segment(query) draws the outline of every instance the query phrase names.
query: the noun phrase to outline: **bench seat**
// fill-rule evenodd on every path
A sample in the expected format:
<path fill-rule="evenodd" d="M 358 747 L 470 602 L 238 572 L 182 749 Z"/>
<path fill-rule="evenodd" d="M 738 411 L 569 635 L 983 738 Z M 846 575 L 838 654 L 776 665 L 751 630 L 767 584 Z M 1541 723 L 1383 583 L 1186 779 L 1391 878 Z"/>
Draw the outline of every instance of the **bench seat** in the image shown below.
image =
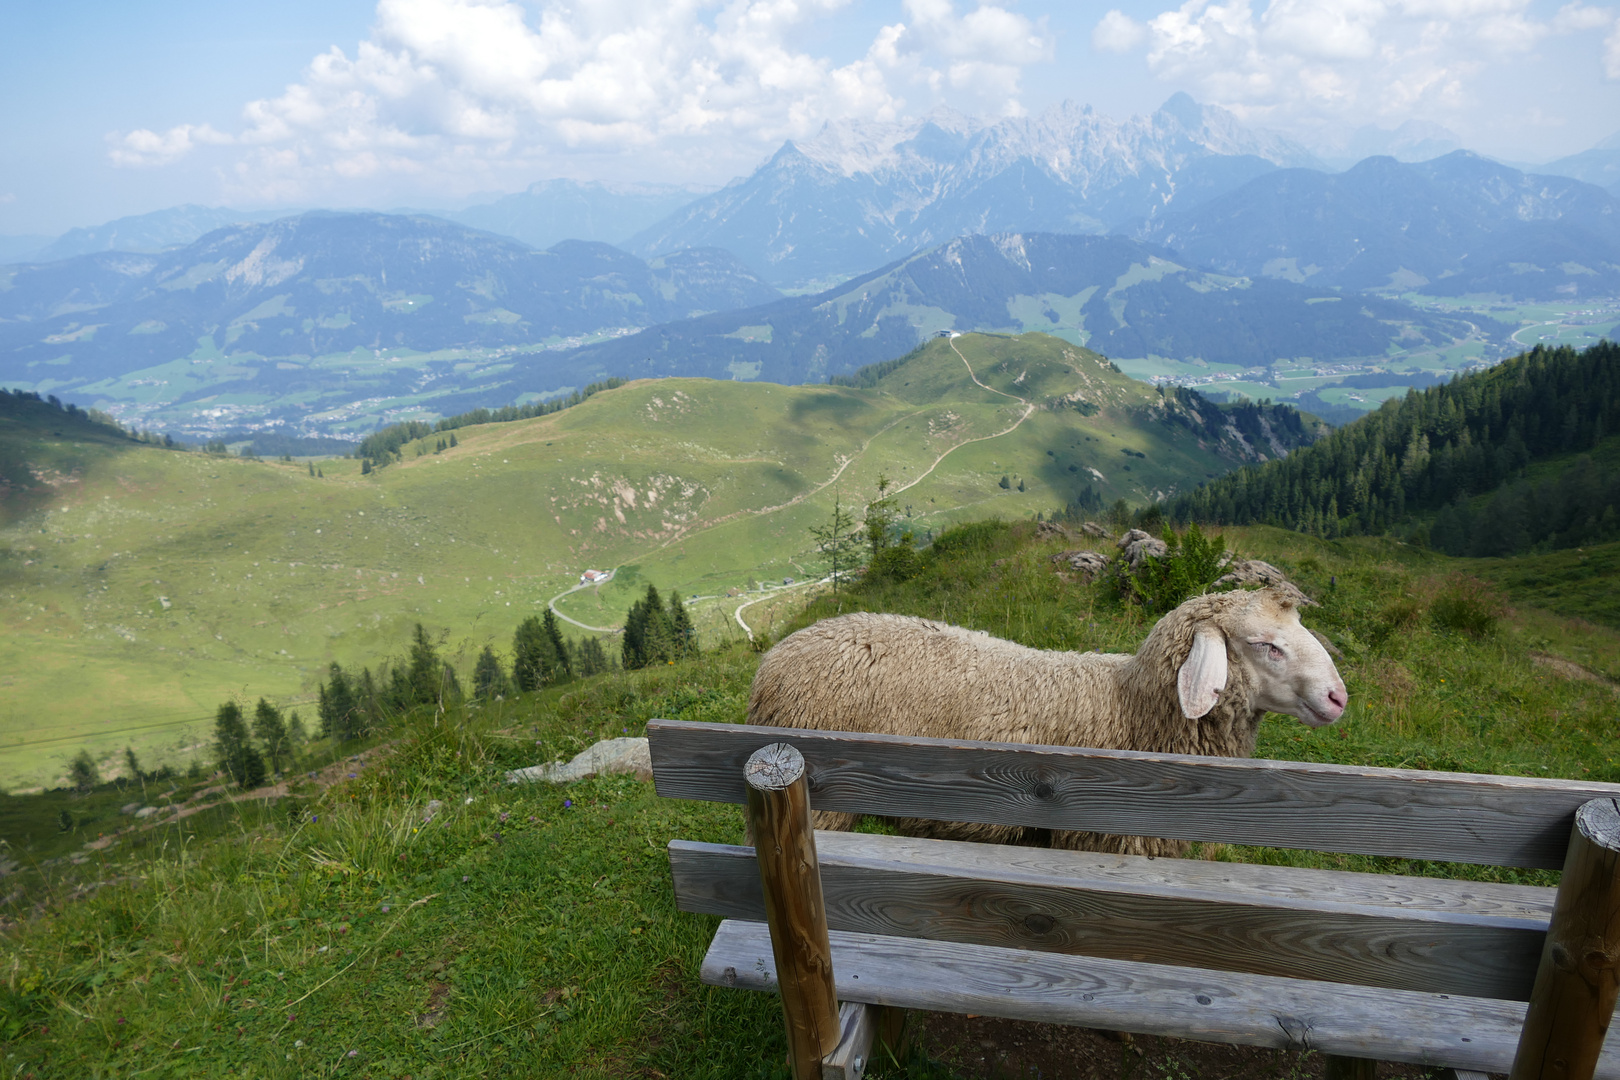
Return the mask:
<path fill-rule="evenodd" d="M 1507 1073 L 1513 1061 L 1527 1007 L 1521 1002 L 1341 985 L 1292 978 L 1227 973 L 1191 968 L 831 930 L 830 937 L 835 984 L 841 1001 L 1108 1029 L 1197 1040 L 1324 1053 L 1492 1073 Z M 701 967 L 701 979 L 707 985 L 766 991 L 776 990 L 771 940 L 766 923 L 729 919 L 722 922 Z M 1620 1053 L 1608 1046 L 1595 1073 L 1600 1080 L 1620 1080 Z"/>

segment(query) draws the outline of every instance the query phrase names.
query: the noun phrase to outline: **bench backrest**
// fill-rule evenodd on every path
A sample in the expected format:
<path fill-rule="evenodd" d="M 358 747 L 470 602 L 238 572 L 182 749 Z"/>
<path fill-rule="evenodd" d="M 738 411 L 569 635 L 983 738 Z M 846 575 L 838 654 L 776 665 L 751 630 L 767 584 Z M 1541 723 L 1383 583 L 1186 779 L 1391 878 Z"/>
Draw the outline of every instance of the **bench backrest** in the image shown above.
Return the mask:
<path fill-rule="evenodd" d="M 812 804 L 816 810 L 1095 832 L 1515 867 L 1561 869 L 1576 809 L 1591 799 L 1620 797 L 1618 784 L 1265 760 L 1221 758 L 1006 743 L 962 741 L 654 719 L 648 727 L 656 790 L 664 797 L 744 804 L 743 765 L 756 749 L 780 741 L 797 747 L 807 763 Z"/>

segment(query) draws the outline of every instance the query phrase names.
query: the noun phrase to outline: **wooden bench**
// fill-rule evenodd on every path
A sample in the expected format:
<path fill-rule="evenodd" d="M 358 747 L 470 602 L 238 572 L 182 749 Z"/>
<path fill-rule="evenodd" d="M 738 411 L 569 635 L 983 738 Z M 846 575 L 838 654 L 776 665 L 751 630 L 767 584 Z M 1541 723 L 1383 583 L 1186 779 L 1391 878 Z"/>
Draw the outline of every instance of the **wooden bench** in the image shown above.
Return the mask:
<path fill-rule="evenodd" d="M 648 730 L 657 792 L 665 797 L 747 804 L 757 848 L 673 840 L 668 847 L 679 908 L 724 917 L 701 969 L 704 983 L 781 993 L 795 1078 L 861 1076 L 884 1007 L 967 1013 L 1245 1045 L 1314 1050 L 1329 1056 L 1330 1075 L 1371 1077 L 1376 1060 L 1565 1080 L 1620 1077 L 1620 1048 L 1602 1050 L 1620 972 L 1620 785 L 1248 759 L 1229 759 L 652 720 Z M 1164 859 L 810 830 L 810 807 L 818 810 L 1097 832 L 1564 871 L 1559 889 L 1194 860 Z"/>

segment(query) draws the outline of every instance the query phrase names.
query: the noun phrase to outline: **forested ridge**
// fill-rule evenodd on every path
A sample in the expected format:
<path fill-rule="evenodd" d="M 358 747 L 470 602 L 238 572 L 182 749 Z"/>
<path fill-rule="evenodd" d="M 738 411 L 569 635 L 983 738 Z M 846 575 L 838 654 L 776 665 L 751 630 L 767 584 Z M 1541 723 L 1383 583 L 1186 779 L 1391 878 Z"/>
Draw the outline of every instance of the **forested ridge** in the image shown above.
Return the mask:
<path fill-rule="evenodd" d="M 1491 368 L 1387 402 L 1379 410 L 1286 457 L 1237 470 L 1173 500 L 1168 510 L 1173 518 L 1228 524 L 1272 524 L 1327 537 L 1395 531 L 1426 539 L 1452 554 L 1496 555 L 1620 537 L 1620 470 L 1585 455 L 1610 435 L 1620 434 L 1620 346 L 1605 340 L 1585 350 L 1538 347 Z M 1581 456 L 1552 475 L 1526 478 L 1526 467 L 1542 459 L 1574 453 Z M 1471 506 L 1469 499 L 1495 491 L 1495 498 L 1481 511 Z"/>

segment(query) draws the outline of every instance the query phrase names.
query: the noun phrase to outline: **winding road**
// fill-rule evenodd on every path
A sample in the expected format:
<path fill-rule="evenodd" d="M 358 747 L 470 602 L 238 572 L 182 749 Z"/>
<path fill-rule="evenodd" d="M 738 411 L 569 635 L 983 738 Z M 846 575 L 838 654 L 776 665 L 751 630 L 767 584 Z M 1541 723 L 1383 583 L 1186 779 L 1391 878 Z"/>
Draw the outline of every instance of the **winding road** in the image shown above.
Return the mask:
<path fill-rule="evenodd" d="M 690 532 L 683 532 L 656 545 L 648 551 L 655 551 L 710 530 L 739 517 L 770 514 L 795 506 L 816 495 L 836 482 L 850 465 L 863 456 L 875 439 L 915 413 L 909 412 L 897 417 L 865 441 L 856 452 L 843 460 L 829 479 L 781 504 L 730 513 Z M 892 489 L 892 494 L 898 495 L 924 480 L 954 451 L 970 444 L 991 440 L 1010 434 L 1032 415 L 1036 407 L 1026 399 L 988 386 L 978 378 L 970 363 L 951 340 L 949 346 L 962 362 L 973 382 L 983 390 L 1015 401 L 1023 406 L 1023 412 L 1010 426 L 996 433 L 962 441 L 943 451 L 926 470 L 905 485 Z M 830 582 L 832 578 L 827 578 L 771 588 L 767 594 L 747 601 L 734 610 L 733 618 L 752 641 L 753 631 L 742 618 L 743 609 L 782 593 Z M 617 633 L 622 627 L 598 627 L 585 624 L 566 615 L 557 608 L 557 602 L 567 596 L 601 582 L 577 584 L 548 600 L 548 608 L 559 618 L 579 628 L 598 633 Z"/>

